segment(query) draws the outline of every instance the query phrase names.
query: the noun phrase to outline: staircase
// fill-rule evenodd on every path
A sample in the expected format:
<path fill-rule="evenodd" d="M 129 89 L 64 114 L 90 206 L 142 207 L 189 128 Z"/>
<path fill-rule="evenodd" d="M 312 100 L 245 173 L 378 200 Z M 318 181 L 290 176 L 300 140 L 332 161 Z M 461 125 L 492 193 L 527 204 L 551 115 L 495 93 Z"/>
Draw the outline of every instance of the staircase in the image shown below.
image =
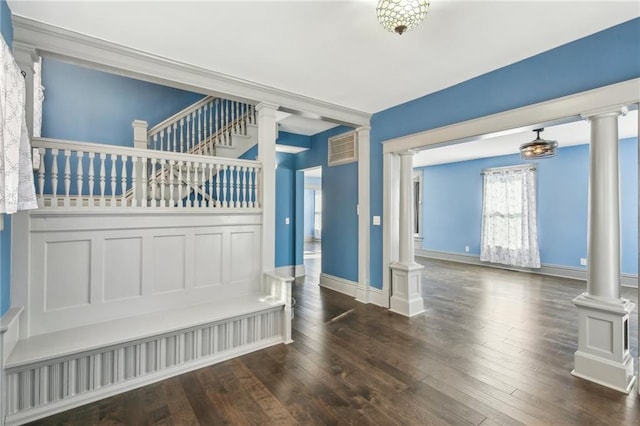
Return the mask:
<path fill-rule="evenodd" d="M 147 149 L 202 156 L 213 156 L 234 159 L 239 158 L 257 143 L 256 109 L 250 104 L 208 96 L 168 118 L 146 131 L 146 145 Z M 148 175 L 145 195 L 140 188 L 131 188 L 127 193 L 127 200 L 134 199 L 134 191 L 138 190 L 138 199 L 144 197 L 149 205 L 166 200 L 177 203 L 194 196 L 196 203 L 218 205 L 219 195 L 214 194 L 213 189 L 216 185 L 216 180 L 223 179 L 242 178 L 226 174 L 220 177 L 222 170 L 209 175 L 203 166 L 196 162 L 182 168 L 182 164 L 147 165 Z M 134 141 L 137 147 L 143 145 L 145 141 Z M 134 121 L 134 129 L 136 124 L 145 122 Z"/>

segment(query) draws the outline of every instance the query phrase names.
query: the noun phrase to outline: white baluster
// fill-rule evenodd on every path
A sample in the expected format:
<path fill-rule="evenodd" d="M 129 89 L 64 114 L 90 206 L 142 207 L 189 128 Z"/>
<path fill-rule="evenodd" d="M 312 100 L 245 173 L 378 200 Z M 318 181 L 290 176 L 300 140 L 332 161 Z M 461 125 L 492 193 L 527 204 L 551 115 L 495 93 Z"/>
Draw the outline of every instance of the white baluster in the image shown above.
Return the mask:
<path fill-rule="evenodd" d="M 236 166 L 232 165 L 229 169 L 230 169 L 230 180 L 229 189 L 230 193 L 229 197 L 230 201 L 230 207 L 235 208 L 237 205 L 237 199 L 238 197 L 236 185 Z"/>
<path fill-rule="evenodd" d="M 256 174 L 256 170 L 255 166 L 250 168 L 249 181 L 250 206 L 252 208 L 256 208 L 256 204 L 255 183 L 254 182 Z"/>
<path fill-rule="evenodd" d="M 203 121 L 202 109 L 198 109 L 198 132 L 199 138 L 197 142 L 199 145 L 202 144 L 203 140 L 204 140 L 203 135 Z"/>
<path fill-rule="evenodd" d="M 213 164 L 209 164 L 208 171 L 209 169 L 208 183 L 209 181 L 209 196 L 210 198 L 209 203 L 209 207 L 213 207 L 214 205 L 214 196 L 213 169 L 214 165 Z"/>
<path fill-rule="evenodd" d="M 185 121 L 183 117 L 180 121 L 180 136 L 181 148 L 180 152 L 184 153 L 185 151 L 184 131 L 184 123 Z"/>
<path fill-rule="evenodd" d="M 224 205 L 224 207 L 229 207 L 229 202 L 227 198 L 227 167 L 226 165 L 222 165 L 222 169 L 221 173 L 222 177 L 222 201 Z"/>
<path fill-rule="evenodd" d="M 161 151 L 165 151 L 166 150 L 165 145 L 165 129 L 162 129 L 159 134 L 160 144 L 160 149 Z"/>
<path fill-rule="evenodd" d="M 213 110 L 214 106 L 214 102 L 213 100 L 208 103 L 209 109 L 208 108 L 209 113 L 208 117 L 209 119 L 209 123 L 208 129 L 209 127 L 209 132 L 207 136 L 208 139 L 211 140 L 213 135 L 215 131 L 213 127 L 213 115 L 214 111 Z"/>
<path fill-rule="evenodd" d="M 226 128 L 229 124 L 229 114 L 230 102 L 226 100 L 224 109 L 225 111 L 225 116 L 223 125 L 223 129 L 225 129 L 225 141 L 224 145 L 228 146 L 229 144 L 230 146 L 230 138 L 229 140 L 230 134 L 229 135 L 230 130 Z"/>
<path fill-rule="evenodd" d="M 174 174 L 175 160 L 169 160 L 169 188 L 170 192 L 169 199 L 169 207 L 174 207 L 174 188 L 175 190 L 174 181 Z"/>
<path fill-rule="evenodd" d="M 116 163 L 118 158 L 117 154 L 110 154 L 111 164 L 111 207 L 115 207 L 116 205 L 116 183 L 117 179 L 116 170 Z"/>
<path fill-rule="evenodd" d="M 89 198 L 88 202 L 90 207 L 94 207 L 93 195 L 95 191 L 93 190 L 95 189 L 94 184 L 94 163 L 95 153 L 91 152 L 88 153 L 89 161 L 89 182 L 88 180 L 89 186 Z"/>
<path fill-rule="evenodd" d="M 131 157 L 132 163 L 132 207 L 138 207 L 138 197 L 141 193 L 138 182 L 141 182 L 141 176 L 142 164 L 138 165 L 138 157 L 134 156 Z"/>
<path fill-rule="evenodd" d="M 206 206 L 206 200 L 204 196 L 206 192 L 206 163 L 200 163 L 201 169 L 201 191 L 203 195 L 201 196 L 200 207 L 202 207 Z"/>
<path fill-rule="evenodd" d="M 262 191 L 261 187 L 262 185 L 262 169 L 258 168 L 256 173 L 254 177 L 254 180 L 256 188 L 256 207 L 259 207 L 258 208 L 262 206 L 262 199 L 261 201 Z"/>
<path fill-rule="evenodd" d="M 173 146 L 172 131 L 172 127 L 173 126 L 169 125 L 166 130 L 167 134 L 167 151 L 174 151 Z"/>
<path fill-rule="evenodd" d="M 157 159 L 151 157 L 151 162 L 149 167 L 150 169 L 150 174 L 151 196 L 151 207 L 158 207 L 156 194 L 157 190 L 157 170 L 156 165 Z"/>
<path fill-rule="evenodd" d="M 196 122 L 197 120 L 195 111 L 191 113 L 191 141 L 190 152 L 194 149 L 197 143 L 196 136 L 197 138 L 196 127 Z"/>
<path fill-rule="evenodd" d="M 58 207 L 57 199 L 58 181 L 58 163 L 57 165 L 58 159 L 58 149 L 52 149 L 52 160 L 53 158 L 51 178 L 52 182 L 52 207 Z"/>
<path fill-rule="evenodd" d="M 248 167 L 243 166 L 242 169 L 242 179 L 241 183 L 243 192 L 243 203 L 242 207 L 246 208 L 249 207 L 248 202 L 248 178 L 249 178 L 247 174 L 248 172 Z"/>
<path fill-rule="evenodd" d="M 183 185 L 183 161 L 178 161 L 178 204 L 177 202 L 178 207 L 183 207 L 183 189 L 182 191 Z"/>
<path fill-rule="evenodd" d="M 149 183 L 148 174 L 148 165 L 147 167 L 148 159 L 141 156 L 140 161 L 142 164 L 142 171 L 141 175 L 142 181 L 142 192 L 141 203 L 142 207 L 148 207 L 148 187 Z"/>
<path fill-rule="evenodd" d="M 161 191 L 160 195 L 161 201 L 160 203 L 161 207 L 166 207 L 166 184 L 167 176 L 166 159 L 159 159 L 160 186 L 160 191 Z"/>
<path fill-rule="evenodd" d="M 215 129 L 216 139 L 219 140 L 220 136 L 220 116 L 221 112 L 220 107 L 220 99 L 217 98 L 215 101 Z M 215 142 L 218 143 L 218 141 Z"/>
<path fill-rule="evenodd" d="M 45 160 L 46 148 L 39 148 L 40 160 L 40 165 L 38 175 L 39 173 L 39 196 L 40 200 L 44 203 L 44 192 L 45 174 L 46 170 L 45 169 Z"/>
<path fill-rule="evenodd" d="M 191 191 L 191 162 L 189 161 L 185 161 L 185 175 L 186 191 L 185 198 L 186 196 L 185 205 L 187 207 L 193 207 L 192 203 L 189 199 Z"/>
<path fill-rule="evenodd" d="M 172 131 L 173 137 L 172 148 L 173 152 L 175 152 L 179 151 L 178 142 L 177 130 L 178 124 L 176 121 L 173 125 L 173 129 Z"/>
<path fill-rule="evenodd" d="M 71 175 L 70 164 L 70 160 L 71 150 L 65 150 L 64 153 L 65 160 L 64 171 L 64 196 L 63 203 L 64 207 L 70 207 L 70 199 L 69 194 L 70 196 Z"/>
<path fill-rule="evenodd" d="M 154 134 L 152 138 L 153 140 L 153 149 L 155 150 L 159 150 L 158 145 L 158 133 Z"/>
<path fill-rule="evenodd" d="M 186 150 L 182 152 L 186 153 L 190 151 L 191 142 L 191 129 L 192 125 L 191 120 L 191 116 L 187 114 L 186 119 L 186 124 L 185 128 L 186 134 L 185 133 L 186 143 Z"/>
<path fill-rule="evenodd" d="M 84 177 L 83 174 L 83 152 L 79 151 L 77 153 L 77 170 L 76 174 L 77 182 L 77 196 L 76 207 L 82 207 L 82 190 Z"/>
<path fill-rule="evenodd" d="M 127 174 L 127 169 L 128 155 L 122 155 L 121 158 L 121 207 L 127 207 L 126 200 L 126 196 Z M 135 185 L 131 186 L 134 190 L 134 198 L 135 196 Z"/>
<path fill-rule="evenodd" d="M 220 197 L 221 191 L 220 191 L 222 175 L 221 177 L 221 166 L 218 162 L 215 166 L 216 170 L 215 174 L 216 178 L 215 198 L 217 207 L 222 207 L 222 201 Z"/>
<path fill-rule="evenodd" d="M 105 164 L 106 154 L 102 153 L 101 155 L 100 153 L 100 177 L 99 175 L 100 181 L 100 206 L 103 207 L 105 206 L 105 180 L 106 176 L 105 169 Z"/>

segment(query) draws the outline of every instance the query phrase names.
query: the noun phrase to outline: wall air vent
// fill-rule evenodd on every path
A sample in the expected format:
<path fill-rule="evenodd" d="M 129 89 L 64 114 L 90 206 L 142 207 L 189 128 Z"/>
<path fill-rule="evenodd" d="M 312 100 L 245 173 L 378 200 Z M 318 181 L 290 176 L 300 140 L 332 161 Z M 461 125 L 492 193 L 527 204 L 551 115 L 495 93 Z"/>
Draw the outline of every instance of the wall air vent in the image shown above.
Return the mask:
<path fill-rule="evenodd" d="M 357 161 L 357 146 L 356 131 L 349 131 L 349 132 L 337 135 L 328 139 L 328 166 L 335 166 L 348 163 L 355 162 Z"/>

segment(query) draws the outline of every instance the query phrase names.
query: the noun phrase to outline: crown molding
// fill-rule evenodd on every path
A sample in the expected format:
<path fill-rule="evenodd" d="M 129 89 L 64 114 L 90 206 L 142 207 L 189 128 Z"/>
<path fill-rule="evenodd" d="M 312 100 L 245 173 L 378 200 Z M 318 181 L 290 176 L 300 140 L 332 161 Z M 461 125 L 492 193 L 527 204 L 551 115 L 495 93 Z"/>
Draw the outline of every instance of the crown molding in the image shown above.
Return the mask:
<path fill-rule="evenodd" d="M 34 46 L 41 55 L 58 57 L 74 63 L 122 75 L 177 88 L 215 96 L 222 96 L 252 103 L 263 102 L 278 105 L 285 111 L 353 127 L 369 125 L 371 114 L 357 110 L 286 91 L 181 62 L 41 22 L 14 14 L 13 18 L 14 34 L 14 43 L 22 43 Z"/>

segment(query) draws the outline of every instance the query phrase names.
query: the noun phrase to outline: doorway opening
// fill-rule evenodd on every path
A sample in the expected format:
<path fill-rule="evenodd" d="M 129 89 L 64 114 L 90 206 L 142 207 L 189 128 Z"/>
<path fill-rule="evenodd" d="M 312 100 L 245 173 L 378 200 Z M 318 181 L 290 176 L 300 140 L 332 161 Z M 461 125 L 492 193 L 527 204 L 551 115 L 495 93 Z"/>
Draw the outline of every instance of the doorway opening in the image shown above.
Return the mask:
<path fill-rule="evenodd" d="M 304 247 L 303 258 L 307 275 L 312 275 L 319 276 L 321 267 L 322 235 L 322 167 L 304 170 L 304 211 L 303 218 L 304 240 Z"/>

